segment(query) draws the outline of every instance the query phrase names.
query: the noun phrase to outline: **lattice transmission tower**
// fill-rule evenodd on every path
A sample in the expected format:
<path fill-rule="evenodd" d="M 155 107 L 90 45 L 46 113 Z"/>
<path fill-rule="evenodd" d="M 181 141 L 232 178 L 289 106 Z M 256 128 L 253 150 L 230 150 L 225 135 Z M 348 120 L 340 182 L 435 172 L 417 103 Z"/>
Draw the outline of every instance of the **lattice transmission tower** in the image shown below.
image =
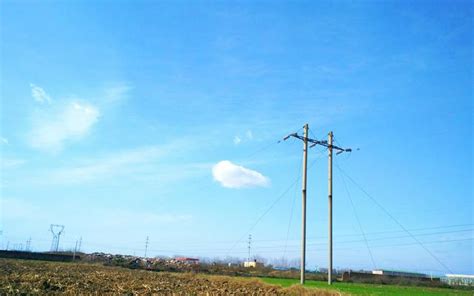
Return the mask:
<path fill-rule="evenodd" d="M 64 230 L 65 226 L 63 225 L 51 224 L 50 227 L 50 231 L 53 235 L 53 237 L 51 247 L 51 251 L 56 252 L 58 251 L 59 245 L 60 237 Z"/>

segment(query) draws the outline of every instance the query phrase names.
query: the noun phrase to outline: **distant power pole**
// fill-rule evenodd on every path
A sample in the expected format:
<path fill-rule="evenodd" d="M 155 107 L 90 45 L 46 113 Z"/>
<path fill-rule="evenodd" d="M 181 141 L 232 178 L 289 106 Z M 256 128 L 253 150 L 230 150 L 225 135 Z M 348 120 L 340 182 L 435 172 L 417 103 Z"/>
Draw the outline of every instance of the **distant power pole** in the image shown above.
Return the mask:
<path fill-rule="evenodd" d="M 78 246 L 78 242 L 76 239 L 73 255 L 73 260 L 72 258 L 73 262 L 75 259 Z"/>
<path fill-rule="evenodd" d="M 147 235 L 146 239 L 145 248 L 145 252 L 144 256 L 146 259 L 147 255 L 147 251 L 149 242 L 149 238 Z"/>
<path fill-rule="evenodd" d="M 80 237 L 77 251 L 80 252 L 82 243 L 82 237 Z"/>
<path fill-rule="evenodd" d="M 248 260 L 246 261 L 250 262 L 251 254 L 251 238 L 252 238 L 251 234 L 249 234 L 248 243 Z"/>
<path fill-rule="evenodd" d="M 29 238 L 26 242 L 25 251 L 31 251 L 31 237 L 29 237 Z"/>

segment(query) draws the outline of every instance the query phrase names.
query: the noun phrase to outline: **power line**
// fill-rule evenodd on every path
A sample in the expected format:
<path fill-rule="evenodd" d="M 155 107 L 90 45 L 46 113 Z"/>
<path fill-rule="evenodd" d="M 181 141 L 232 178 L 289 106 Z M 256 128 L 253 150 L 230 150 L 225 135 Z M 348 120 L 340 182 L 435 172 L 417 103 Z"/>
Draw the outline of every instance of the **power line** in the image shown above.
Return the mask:
<path fill-rule="evenodd" d="M 284 257 L 286 254 L 286 252 L 288 241 L 290 229 L 291 224 L 294 211 L 295 203 L 297 195 L 297 187 L 295 182 L 295 194 L 292 201 L 292 205 L 291 207 L 289 221 L 288 223 L 286 237 L 284 250 L 283 255 Z M 298 172 L 300 172 L 301 168 L 301 166 L 300 164 L 300 169 L 299 167 Z M 299 177 L 301 177 L 301 174 L 299 173 Z M 301 164 L 301 161 L 300 163 Z"/>
<path fill-rule="evenodd" d="M 191 254 L 195 253 L 199 253 L 224 254 L 228 254 L 224 249 L 220 250 L 210 250 L 212 249 L 204 250 L 168 250 L 150 249 L 150 251 L 157 252 L 177 253 L 184 252 Z M 473 237 L 470 238 L 466 238 L 446 240 L 441 240 L 425 241 L 424 244 L 450 243 L 453 242 L 474 241 Z M 415 242 L 413 243 L 387 244 L 378 246 L 374 246 L 378 248 L 388 247 L 393 248 L 393 247 L 418 245 L 419 244 Z M 281 253 L 281 247 L 279 247 L 279 250 L 261 250 L 261 248 L 254 248 L 253 251 L 255 253 L 261 252 L 262 253 Z M 336 247 L 335 250 L 355 250 L 355 247 Z M 239 254 L 243 254 L 248 255 L 248 250 L 243 251 L 235 251 L 232 253 Z M 300 250 L 297 248 L 289 249 L 288 252 L 296 253 Z M 123 247 L 117 249 L 137 250 L 133 248 L 127 248 Z"/>
<path fill-rule="evenodd" d="M 245 233 L 242 237 L 237 240 L 228 251 L 228 253 L 232 251 L 237 244 L 242 241 L 247 234 L 248 233 L 252 231 L 253 229 L 271 210 L 296 183 L 299 179 L 299 175 L 290 185 L 290 186 L 286 188 L 284 192 L 277 197 L 274 201 L 266 210 L 256 221 Z"/>
<path fill-rule="evenodd" d="M 371 250 L 364 231 L 360 220 L 355 207 L 353 200 L 349 191 L 346 183 L 343 176 L 342 177 L 343 183 L 348 197 L 350 201 L 353 211 L 359 226 L 360 230 L 365 242 L 371 260 L 373 265 L 374 269 L 376 269 L 376 264 Z"/>
<path fill-rule="evenodd" d="M 421 231 L 445 229 L 464 227 L 470 227 L 474 225 L 471 223 L 466 224 L 458 224 L 450 225 L 419 228 L 412 228 L 408 230 L 412 232 L 412 234 L 418 237 L 422 236 L 426 236 L 457 233 L 473 231 L 473 228 L 453 230 L 439 231 L 415 234 L 413 232 Z M 406 233 L 402 230 L 397 230 L 395 231 L 391 231 L 369 232 L 365 233 L 368 241 L 375 241 L 396 239 L 407 238 L 411 236 L 405 235 L 370 238 L 369 235 L 383 235 L 399 233 Z M 253 242 L 263 243 L 286 242 L 285 238 L 280 239 L 271 239 L 267 240 L 263 239 L 258 240 L 252 239 Z M 313 237 L 308 244 L 311 245 L 321 245 L 325 243 L 316 242 L 319 240 L 326 239 L 328 236 L 320 236 L 316 237 Z M 211 241 L 205 242 L 196 243 L 197 245 L 208 244 L 226 244 L 233 243 L 236 241 Z M 113 243 L 125 244 L 135 244 L 138 246 L 134 249 L 139 249 L 137 241 L 121 241 L 115 242 Z M 15 236 L 9 236 L 4 238 L 10 241 L 15 240 L 19 241 L 23 240 L 23 237 Z M 362 234 L 341 234 L 337 237 L 362 237 Z M 113 247 L 112 243 L 88 243 L 92 246 L 109 246 Z M 32 236 L 31 239 L 40 242 L 48 242 L 50 240 Z M 363 242 L 363 239 L 359 240 L 350 240 L 336 241 L 339 243 Z M 76 240 L 63 240 L 60 242 L 65 243 L 74 244 Z M 185 243 L 187 247 L 193 245 L 185 241 L 179 241 L 179 243 Z M 80 249 L 82 238 L 79 239 L 78 252 Z M 149 243 L 158 242 L 149 239 Z M 298 240 L 288 240 L 288 242 L 295 242 Z M 284 245 L 280 243 L 279 248 L 283 247 Z M 163 245 L 166 241 L 162 241 Z"/>
<path fill-rule="evenodd" d="M 336 165 L 340 171 L 368 197 L 388 216 L 402 229 L 426 251 L 426 252 L 442 266 L 448 271 L 451 273 L 453 273 L 450 268 L 446 265 L 420 241 L 409 231 L 392 215 L 378 202 L 360 185 L 352 178 L 346 173 L 336 164 Z"/>
<path fill-rule="evenodd" d="M 299 176 L 274 200 L 274 201 L 263 213 L 255 222 L 232 246 L 228 251 L 227 253 L 229 253 L 234 249 L 236 245 L 242 241 L 248 233 L 250 233 L 259 222 L 270 212 L 273 208 L 288 192 L 299 180 L 301 176 Z M 312 167 L 315 164 L 316 160 L 314 160 L 308 167 L 308 169 Z"/>
<path fill-rule="evenodd" d="M 295 194 L 293 198 L 293 202 L 291 203 L 290 218 L 288 221 L 288 228 L 286 229 L 286 233 L 285 248 L 283 252 L 283 256 L 285 256 L 286 250 L 287 244 L 288 246 L 288 238 L 290 234 L 290 231 L 291 221 L 293 218 L 293 214 L 295 207 L 296 195 L 298 194 Z M 296 185 L 295 187 L 295 191 L 297 189 Z"/>

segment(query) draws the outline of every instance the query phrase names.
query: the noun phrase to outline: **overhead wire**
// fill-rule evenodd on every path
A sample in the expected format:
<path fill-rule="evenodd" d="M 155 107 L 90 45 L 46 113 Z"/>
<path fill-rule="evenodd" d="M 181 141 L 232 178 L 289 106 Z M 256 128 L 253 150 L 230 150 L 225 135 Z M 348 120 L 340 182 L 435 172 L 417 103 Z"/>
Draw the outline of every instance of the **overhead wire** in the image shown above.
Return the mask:
<path fill-rule="evenodd" d="M 359 226 L 360 231 L 362 235 L 369 254 L 372 263 L 375 270 L 377 268 L 376 265 L 373 254 L 371 250 L 364 231 L 356 209 L 352 198 L 343 175 L 341 175 L 341 178 L 343 182 L 346 193 L 351 205 L 356 219 Z"/>
<path fill-rule="evenodd" d="M 337 163 L 336 164 L 336 165 L 342 174 L 344 175 L 360 190 L 376 205 L 389 217 L 404 231 L 416 242 L 436 261 L 444 268 L 448 271 L 448 272 L 453 273 L 451 269 L 444 263 L 432 252 L 419 240 L 407 229 L 386 209 L 360 185 L 343 170 L 339 167 Z"/>
<path fill-rule="evenodd" d="M 229 250 L 228 252 L 230 252 L 234 249 L 236 245 L 242 241 L 248 234 L 273 208 L 289 191 L 299 180 L 301 177 L 299 174 L 296 179 L 284 190 L 282 194 L 281 193 L 270 206 L 256 221 L 240 238 L 239 240 L 235 242 Z M 309 170 L 315 163 L 317 159 L 315 159 L 308 167 Z"/>
<path fill-rule="evenodd" d="M 295 193 L 292 201 L 292 205 L 291 207 L 289 220 L 287 228 L 284 251 L 283 253 L 283 257 L 285 257 L 287 248 L 290 230 L 291 223 L 292 221 L 295 204 L 298 192 L 297 187 L 295 182 Z M 301 177 L 301 175 L 302 159 L 298 168 L 298 175 L 300 179 Z"/>

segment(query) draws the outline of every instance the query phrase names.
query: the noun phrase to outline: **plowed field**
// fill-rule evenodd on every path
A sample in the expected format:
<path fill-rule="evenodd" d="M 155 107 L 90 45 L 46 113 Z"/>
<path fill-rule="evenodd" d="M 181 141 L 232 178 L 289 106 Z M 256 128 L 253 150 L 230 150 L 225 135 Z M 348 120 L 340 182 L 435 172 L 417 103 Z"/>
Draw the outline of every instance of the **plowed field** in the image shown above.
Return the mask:
<path fill-rule="evenodd" d="M 63 294 L 76 295 L 80 294 L 97 295 L 340 295 L 322 290 L 304 289 L 297 286 L 287 288 L 266 284 L 258 280 L 220 276 L 213 276 L 185 273 L 170 273 L 128 269 L 117 267 L 110 267 L 99 265 L 79 263 L 62 263 L 39 261 L 0 259 L 0 295 Z"/>

